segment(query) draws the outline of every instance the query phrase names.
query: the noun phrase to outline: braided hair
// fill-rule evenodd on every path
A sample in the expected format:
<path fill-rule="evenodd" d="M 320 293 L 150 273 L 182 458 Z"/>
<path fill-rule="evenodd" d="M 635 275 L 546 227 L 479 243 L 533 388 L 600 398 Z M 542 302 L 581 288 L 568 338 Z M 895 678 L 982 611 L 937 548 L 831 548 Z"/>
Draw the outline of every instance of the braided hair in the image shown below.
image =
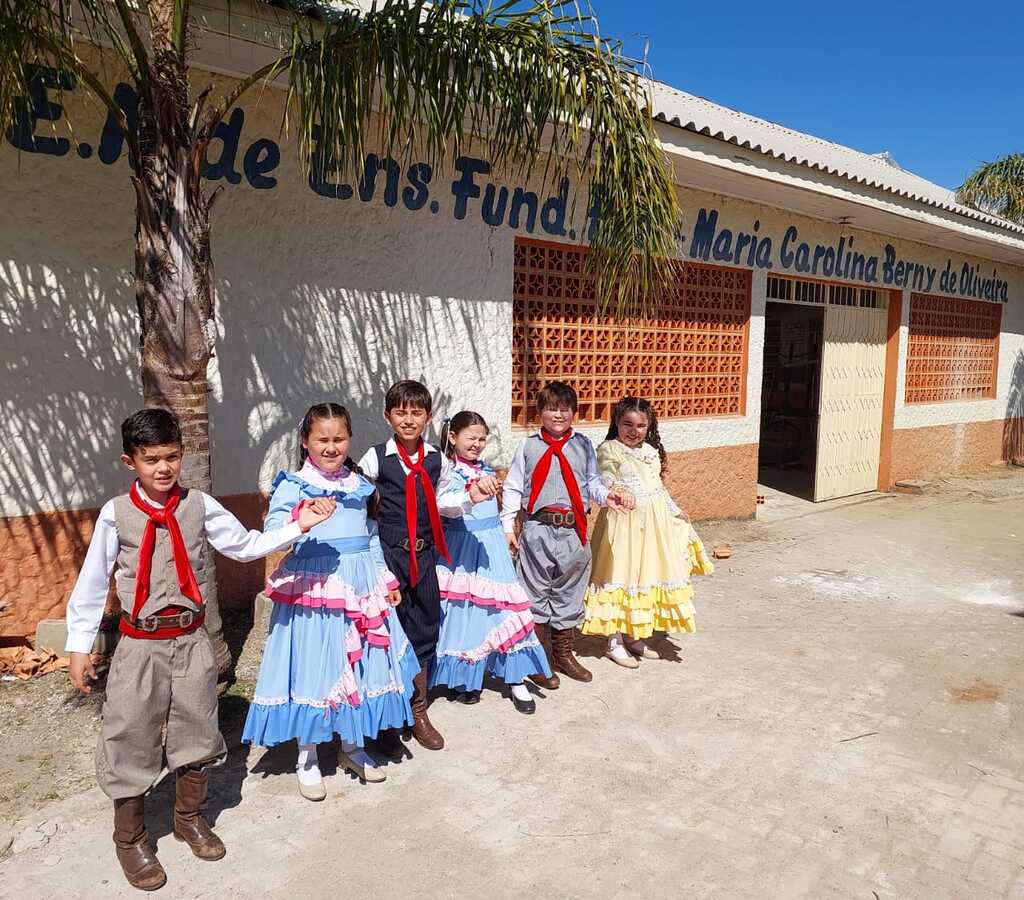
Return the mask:
<path fill-rule="evenodd" d="M 627 396 L 616 404 L 612 412 L 606 440 L 618 439 L 618 426 L 622 416 L 629 412 L 637 412 L 645 416 L 648 422 L 648 427 L 645 438 L 645 442 L 655 448 L 658 452 L 661 463 L 661 476 L 664 481 L 668 468 L 668 458 L 659 433 L 657 418 L 653 405 L 646 399 L 631 396 Z"/>

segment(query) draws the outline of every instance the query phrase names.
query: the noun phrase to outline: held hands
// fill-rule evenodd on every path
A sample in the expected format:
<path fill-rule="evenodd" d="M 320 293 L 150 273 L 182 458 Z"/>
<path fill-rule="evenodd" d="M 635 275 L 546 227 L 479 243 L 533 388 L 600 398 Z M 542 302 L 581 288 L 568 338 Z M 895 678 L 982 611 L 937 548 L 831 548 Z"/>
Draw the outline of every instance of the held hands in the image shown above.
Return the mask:
<path fill-rule="evenodd" d="M 519 543 L 515 533 L 506 533 L 505 538 L 506 536 L 507 545 L 510 553 L 514 558 L 517 554 L 519 549 Z"/>
<path fill-rule="evenodd" d="M 609 493 L 607 501 L 607 505 L 612 509 L 621 513 L 632 511 L 636 505 L 635 497 L 628 490 L 622 489 L 617 489 Z"/>
<path fill-rule="evenodd" d="M 688 513 L 682 510 L 680 510 L 675 516 L 688 523 L 691 521 L 690 517 Z"/>
<path fill-rule="evenodd" d="M 89 653 L 71 652 L 70 659 L 69 677 L 72 683 L 78 690 L 87 695 L 92 693 L 92 688 L 88 682 L 97 680 L 97 674 Z"/>
<path fill-rule="evenodd" d="M 469 491 L 470 497 L 474 504 L 497 496 L 501 488 L 501 482 L 496 478 L 492 476 L 484 476 L 469 484 Z"/>
<path fill-rule="evenodd" d="M 402 598 L 401 591 L 397 588 L 389 591 L 387 600 L 390 606 L 397 607 L 401 602 Z"/>
<path fill-rule="evenodd" d="M 336 500 L 332 497 L 321 497 L 314 500 L 304 502 L 300 508 L 296 521 L 304 534 L 327 519 L 332 515 L 336 507 Z"/>

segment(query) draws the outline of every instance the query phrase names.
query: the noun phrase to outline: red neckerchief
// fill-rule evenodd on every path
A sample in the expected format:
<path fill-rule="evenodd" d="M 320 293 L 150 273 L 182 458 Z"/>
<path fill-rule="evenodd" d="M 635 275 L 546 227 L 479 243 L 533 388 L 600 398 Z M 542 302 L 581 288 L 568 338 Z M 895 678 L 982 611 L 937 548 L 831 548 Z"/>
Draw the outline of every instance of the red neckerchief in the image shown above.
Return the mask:
<path fill-rule="evenodd" d="M 406 520 L 409 544 L 410 565 L 409 569 L 411 586 L 418 583 L 418 568 L 416 547 L 417 533 L 417 505 L 416 480 L 418 475 L 425 497 L 435 546 L 442 556 L 450 563 L 451 559 L 445 540 L 434 489 L 428 474 L 423 466 L 425 455 L 424 442 L 420 441 L 415 462 L 396 438 L 395 444 L 400 459 L 409 471 L 405 481 L 405 494 Z"/>
<path fill-rule="evenodd" d="M 560 438 L 555 438 L 542 429 L 539 436 L 549 447 L 537 464 L 531 477 L 531 489 L 527 512 L 532 515 L 535 503 L 548 476 L 553 457 L 558 458 L 562 476 L 568 493 L 575 518 L 575 529 L 582 544 L 587 545 L 587 524 L 586 515 L 580 490 L 570 463 L 563 453 L 563 449 L 574 433 L 570 429 Z"/>
<path fill-rule="evenodd" d="M 137 482 L 132 485 L 129 494 L 132 504 L 148 517 L 139 549 L 136 578 L 136 585 L 132 615 L 137 619 L 149 595 L 151 567 L 156 538 L 156 527 L 162 524 L 167 530 L 170 538 L 174 563 L 179 585 L 182 595 L 192 600 L 201 609 L 203 605 L 202 596 L 189 560 L 179 524 L 174 514 L 179 505 L 182 494 L 180 487 L 176 484 L 163 508 L 154 506 L 142 500 Z"/>

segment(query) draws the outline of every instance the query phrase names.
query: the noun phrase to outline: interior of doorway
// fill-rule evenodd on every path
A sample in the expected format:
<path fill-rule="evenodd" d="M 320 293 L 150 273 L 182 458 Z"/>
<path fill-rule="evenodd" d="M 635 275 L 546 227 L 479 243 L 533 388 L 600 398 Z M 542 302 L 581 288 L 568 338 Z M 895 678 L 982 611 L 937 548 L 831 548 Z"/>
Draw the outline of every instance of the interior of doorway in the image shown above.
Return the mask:
<path fill-rule="evenodd" d="M 808 500 L 814 500 L 824 316 L 825 307 L 768 302 L 766 306 L 758 482 L 767 487 Z"/>

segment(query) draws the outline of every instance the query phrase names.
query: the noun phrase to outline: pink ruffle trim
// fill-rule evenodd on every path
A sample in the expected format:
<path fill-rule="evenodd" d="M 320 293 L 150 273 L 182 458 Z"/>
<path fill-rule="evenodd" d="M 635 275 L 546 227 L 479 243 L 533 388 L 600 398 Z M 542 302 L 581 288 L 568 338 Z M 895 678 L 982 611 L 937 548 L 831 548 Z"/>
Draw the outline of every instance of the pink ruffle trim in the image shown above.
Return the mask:
<path fill-rule="evenodd" d="M 526 639 L 535 631 L 535 625 L 530 611 L 515 613 L 507 618 L 496 628 L 486 635 L 482 643 L 475 648 L 454 652 L 444 652 L 445 656 L 453 656 L 471 662 L 476 662 L 496 652 L 506 652 Z"/>
<path fill-rule="evenodd" d="M 398 587 L 398 582 L 390 572 L 382 573 L 374 590 L 367 595 L 358 595 L 350 584 L 331 574 L 325 577 L 304 573 L 283 572 L 280 568 L 267 580 L 266 593 L 273 602 L 285 605 L 296 605 L 316 609 L 324 608 L 341 611 L 354 623 L 358 646 L 353 643 L 350 637 L 346 635 L 346 648 L 350 661 L 354 662 L 362 656 L 362 637 L 373 646 L 386 648 L 390 646 L 390 638 L 386 623 L 392 609 L 387 599 L 388 592 Z"/>
<path fill-rule="evenodd" d="M 441 597 L 446 600 L 467 601 L 479 606 L 518 612 L 529 610 L 530 602 L 521 585 L 517 583 L 508 584 L 495 582 L 475 574 L 463 572 L 454 572 L 443 566 L 437 566 L 438 583 Z"/>

